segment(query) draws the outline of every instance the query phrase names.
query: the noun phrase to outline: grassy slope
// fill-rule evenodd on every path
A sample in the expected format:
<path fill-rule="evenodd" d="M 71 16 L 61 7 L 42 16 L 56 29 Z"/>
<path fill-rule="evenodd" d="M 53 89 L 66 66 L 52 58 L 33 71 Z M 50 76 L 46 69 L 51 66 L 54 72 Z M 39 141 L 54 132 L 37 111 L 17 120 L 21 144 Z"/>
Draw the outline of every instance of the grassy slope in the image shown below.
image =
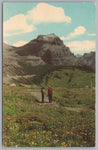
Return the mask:
<path fill-rule="evenodd" d="M 47 86 L 48 84 L 52 86 L 53 87 L 58 87 L 58 85 L 61 87 L 65 87 L 69 88 L 78 87 L 91 86 L 92 83 L 92 86 L 95 86 L 95 74 L 92 72 L 84 70 L 81 70 L 77 68 L 68 67 L 60 66 L 45 65 L 41 66 L 32 66 L 29 64 L 24 63 L 20 62 L 22 63 L 19 62 L 19 66 L 20 64 L 24 69 L 25 75 L 27 74 L 32 75 L 32 74 L 36 75 L 36 78 L 32 79 L 31 77 L 31 82 L 28 83 L 30 84 L 34 84 L 32 83 L 39 84 L 37 85 L 43 84 Z M 21 80 L 20 81 L 21 83 Z"/>
<path fill-rule="evenodd" d="M 39 85 L 36 89 L 32 88 L 25 88 L 17 86 L 15 87 L 11 87 L 8 85 L 3 85 L 3 145 L 6 146 L 36 147 L 51 146 L 55 147 L 58 146 L 66 147 L 73 146 L 95 146 L 95 113 L 94 109 L 95 103 L 94 77 L 94 73 L 89 72 L 76 69 L 68 69 L 61 68 L 63 69 L 58 68 L 54 69 L 49 73 L 49 68 L 44 71 L 45 69 L 39 70 L 46 75 L 40 78 L 37 76 L 35 83 L 45 84 L 46 91 L 49 84 L 53 87 L 53 99 L 58 106 L 51 104 L 42 104 L 37 102 L 35 97 L 30 94 L 34 90 L 39 90 Z M 65 106 L 69 107 L 82 108 L 79 112 L 75 111 L 67 110 Z M 71 81 L 69 83 L 70 77 L 72 73 Z M 36 74 L 39 72 L 37 69 Z M 81 82 L 83 80 L 86 82 Z M 92 82 L 89 80 L 92 79 Z M 80 80 L 79 78 L 80 75 Z"/>
<path fill-rule="evenodd" d="M 74 88 L 81 88 L 87 86 L 92 87 L 90 86 L 95 86 L 95 74 L 91 72 L 83 70 L 81 70 L 77 68 L 65 67 L 61 67 L 63 68 L 58 68 L 58 69 L 50 73 L 47 73 L 47 75 L 45 75 L 43 82 L 45 85 L 49 85 L 53 87 L 58 87 L 59 84 L 59 87 Z"/>
<path fill-rule="evenodd" d="M 47 89 L 49 85 L 50 86 L 53 88 L 54 96 L 53 95 L 53 100 L 57 102 L 63 106 L 81 107 L 82 105 L 82 107 L 86 105 L 86 106 L 94 108 L 95 98 L 95 75 L 94 73 L 83 70 L 81 70 L 77 68 L 68 68 L 62 67 L 62 68 L 49 73 L 45 75 L 43 79 L 42 84 L 45 85 L 45 89 Z"/>

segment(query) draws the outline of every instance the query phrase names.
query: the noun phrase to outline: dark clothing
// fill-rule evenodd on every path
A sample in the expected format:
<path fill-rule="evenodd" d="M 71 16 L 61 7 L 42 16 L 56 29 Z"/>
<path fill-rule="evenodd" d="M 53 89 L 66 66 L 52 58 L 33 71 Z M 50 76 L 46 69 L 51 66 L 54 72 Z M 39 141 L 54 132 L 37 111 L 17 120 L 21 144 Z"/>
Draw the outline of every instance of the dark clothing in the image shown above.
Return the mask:
<path fill-rule="evenodd" d="M 53 93 L 51 88 L 49 88 L 48 91 L 49 103 L 53 102 L 52 101 L 52 95 Z"/>
<path fill-rule="evenodd" d="M 53 102 L 52 101 L 52 94 L 48 94 L 49 99 L 49 103 Z"/>
<path fill-rule="evenodd" d="M 41 89 L 42 97 L 42 103 L 44 103 L 44 97 L 45 93 L 44 88 Z"/>
<path fill-rule="evenodd" d="M 44 94 L 42 94 L 42 103 L 44 103 Z"/>

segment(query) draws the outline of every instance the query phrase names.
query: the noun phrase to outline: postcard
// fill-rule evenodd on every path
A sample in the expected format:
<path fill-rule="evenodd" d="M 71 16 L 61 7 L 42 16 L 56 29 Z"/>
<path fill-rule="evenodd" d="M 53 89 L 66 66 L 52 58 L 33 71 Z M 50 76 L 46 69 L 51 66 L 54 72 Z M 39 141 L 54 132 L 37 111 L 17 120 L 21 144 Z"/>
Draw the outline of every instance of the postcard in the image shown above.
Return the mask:
<path fill-rule="evenodd" d="M 96 103 L 95 94 L 96 87 L 95 80 L 95 74 L 96 70 L 95 65 L 96 45 L 95 16 L 95 3 L 81 2 L 10 2 L 3 2 L 3 51 L 2 49 L 3 57 L 3 124 L 2 128 L 3 132 L 2 138 L 3 142 L 3 147 L 95 147 L 95 138 L 96 134 L 95 127 L 95 101 Z"/>

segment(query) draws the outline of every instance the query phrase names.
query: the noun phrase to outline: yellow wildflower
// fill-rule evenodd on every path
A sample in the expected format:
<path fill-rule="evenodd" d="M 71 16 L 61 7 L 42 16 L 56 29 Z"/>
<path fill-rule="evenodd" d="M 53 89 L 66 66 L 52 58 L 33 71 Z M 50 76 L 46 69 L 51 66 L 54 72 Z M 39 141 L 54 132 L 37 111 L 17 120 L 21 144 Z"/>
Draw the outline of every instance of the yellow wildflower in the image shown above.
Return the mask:
<path fill-rule="evenodd" d="M 56 137 L 59 135 L 55 134 Z"/>
<path fill-rule="evenodd" d="M 62 142 L 61 145 L 64 146 L 65 146 L 65 142 Z"/>
<path fill-rule="evenodd" d="M 83 141 L 83 143 L 88 143 L 85 141 Z"/>
<path fill-rule="evenodd" d="M 34 145 L 34 142 L 32 142 L 32 145 Z"/>
<path fill-rule="evenodd" d="M 66 133 L 69 134 L 68 130 Z"/>

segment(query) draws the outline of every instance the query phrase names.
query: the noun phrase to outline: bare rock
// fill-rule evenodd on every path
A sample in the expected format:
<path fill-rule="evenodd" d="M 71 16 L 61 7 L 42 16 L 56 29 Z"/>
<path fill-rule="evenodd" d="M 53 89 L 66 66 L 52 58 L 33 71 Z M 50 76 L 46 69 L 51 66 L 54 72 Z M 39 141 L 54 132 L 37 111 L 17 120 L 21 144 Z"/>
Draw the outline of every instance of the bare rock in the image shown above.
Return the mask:
<path fill-rule="evenodd" d="M 31 87 L 30 85 L 22 84 L 23 83 L 19 84 L 19 86 L 28 88 L 32 88 Z"/>
<path fill-rule="evenodd" d="M 15 87 L 17 85 L 13 83 L 14 84 L 10 84 L 10 87 Z"/>

